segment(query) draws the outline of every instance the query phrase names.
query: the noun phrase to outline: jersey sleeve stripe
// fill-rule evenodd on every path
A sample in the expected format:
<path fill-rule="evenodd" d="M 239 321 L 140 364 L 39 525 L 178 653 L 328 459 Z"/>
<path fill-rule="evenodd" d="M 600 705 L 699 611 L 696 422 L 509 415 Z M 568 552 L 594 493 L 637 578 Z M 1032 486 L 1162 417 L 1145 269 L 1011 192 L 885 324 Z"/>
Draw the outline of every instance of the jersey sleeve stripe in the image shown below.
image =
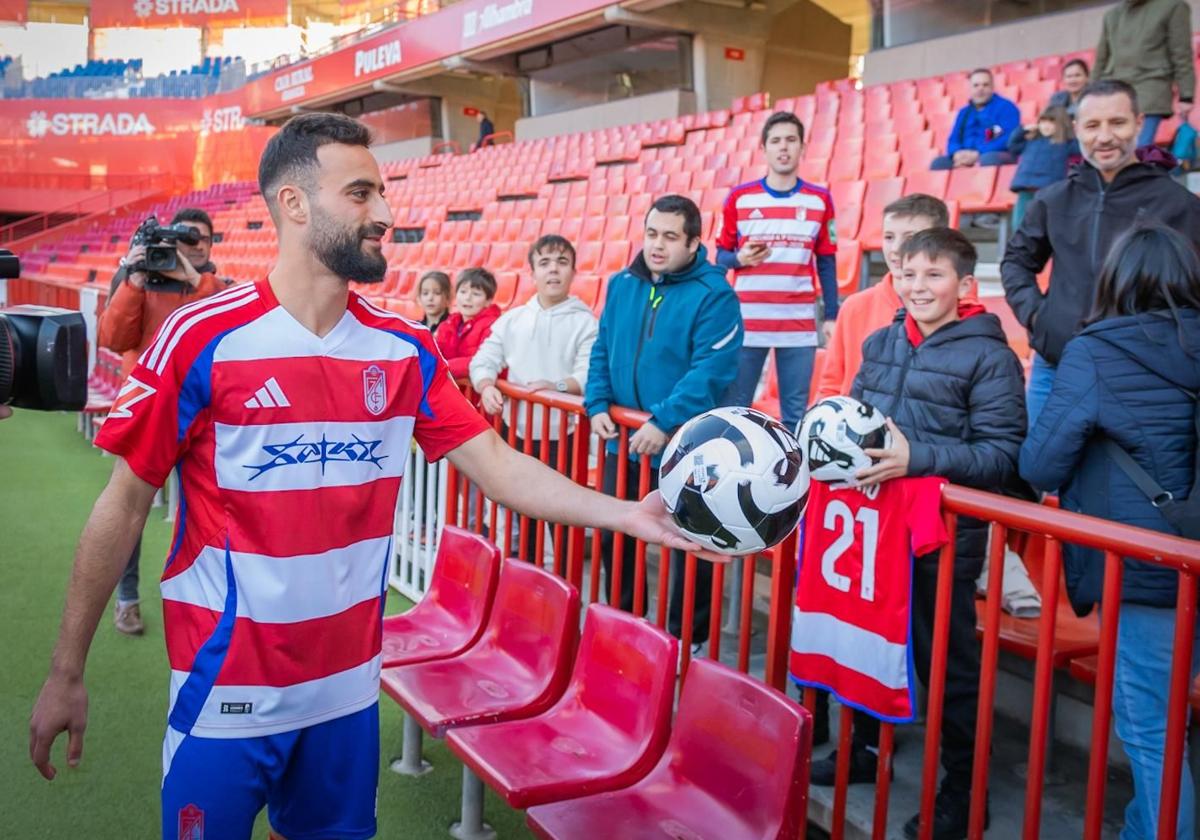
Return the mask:
<path fill-rule="evenodd" d="M 199 324 L 208 319 L 253 303 L 258 300 L 258 294 L 254 293 L 195 313 L 180 324 L 167 344 L 161 348 L 161 354 L 156 362 L 152 361 L 151 366 L 155 373 L 161 376 L 175 348 L 186 333 Z"/>
<path fill-rule="evenodd" d="M 152 367 L 159 353 L 177 324 L 190 314 L 198 309 L 218 304 L 225 300 L 242 297 L 251 293 L 254 289 L 253 285 L 248 284 L 233 288 L 201 300 L 183 306 L 171 313 L 162 325 L 151 343 L 144 352 L 140 361 L 147 367 Z"/>

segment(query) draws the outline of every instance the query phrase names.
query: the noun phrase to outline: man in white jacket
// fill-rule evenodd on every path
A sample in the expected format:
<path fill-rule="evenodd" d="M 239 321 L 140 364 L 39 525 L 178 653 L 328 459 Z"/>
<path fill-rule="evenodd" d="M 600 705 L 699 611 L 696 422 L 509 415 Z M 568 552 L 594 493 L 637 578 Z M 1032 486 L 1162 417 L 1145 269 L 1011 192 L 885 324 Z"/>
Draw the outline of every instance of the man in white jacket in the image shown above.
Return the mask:
<path fill-rule="evenodd" d="M 487 414 L 501 414 L 505 400 L 494 383 L 506 369 L 508 381 L 535 390 L 548 390 L 581 396 L 584 390 L 591 351 L 598 332 L 598 322 L 589 307 L 569 293 L 575 270 L 575 249 L 566 238 L 546 234 L 531 246 L 528 257 L 537 294 L 522 306 L 508 310 L 495 323 L 490 334 L 470 362 L 469 376 Z M 526 430 L 526 410 L 523 405 L 515 405 L 516 449 L 524 451 L 526 436 L 531 440 L 531 454 L 540 457 L 543 419 L 541 406 L 535 406 L 531 430 Z M 552 410 L 547 441 L 549 465 L 558 467 L 560 445 L 566 445 L 567 468 L 570 472 L 571 432 L 566 442 L 559 440 L 559 417 Z M 536 562 L 537 533 L 544 527 L 539 521 L 527 520 L 519 550 L 522 559 Z M 569 430 L 574 430 L 573 418 Z"/>

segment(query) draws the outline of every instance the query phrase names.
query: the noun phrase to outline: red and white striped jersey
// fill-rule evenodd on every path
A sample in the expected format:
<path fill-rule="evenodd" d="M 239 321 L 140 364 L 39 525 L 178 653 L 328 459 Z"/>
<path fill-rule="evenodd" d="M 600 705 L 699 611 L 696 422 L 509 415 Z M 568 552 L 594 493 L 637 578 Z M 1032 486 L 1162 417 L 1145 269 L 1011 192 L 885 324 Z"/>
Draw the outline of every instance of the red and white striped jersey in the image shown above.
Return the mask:
<path fill-rule="evenodd" d="M 310 333 L 279 304 L 266 280 L 234 288 L 180 309 L 167 320 L 130 375 L 96 441 L 99 446 L 120 457 L 146 482 L 161 487 L 173 467 L 179 467 L 181 491 L 176 529 L 161 581 L 165 632 L 171 673 L 169 726 L 181 733 L 210 737 L 253 737 L 298 729 L 361 710 L 377 701 L 384 599 L 397 495 L 413 437 L 433 461 L 489 427 L 458 391 L 426 327 L 375 307 L 353 292 L 341 321 L 323 338 Z"/>
<path fill-rule="evenodd" d="M 840 701 L 890 722 L 911 721 L 915 710 L 911 645 L 911 579 L 913 558 L 939 549 L 949 540 L 940 511 L 941 477 L 891 479 L 868 492 L 858 489 L 832 489 L 825 482 L 813 482 L 803 524 L 800 564 L 792 630 L 790 669 L 794 681 L 831 690 Z"/>
<path fill-rule="evenodd" d="M 815 255 L 836 255 L 836 234 L 833 202 L 828 190 L 799 180 L 790 192 L 782 193 L 771 190 L 764 179 L 735 187 L 725 201 L 721 232 L 716 244 L 720 249 L 737 252 L 747 240 L 768 244 L 772 252 L 761 265 L 735 269 L 735 288 L 740 302 L 745 331 L 744 347 L 788 347 L 817 346 L 815 313 L 818 285 Z"/>

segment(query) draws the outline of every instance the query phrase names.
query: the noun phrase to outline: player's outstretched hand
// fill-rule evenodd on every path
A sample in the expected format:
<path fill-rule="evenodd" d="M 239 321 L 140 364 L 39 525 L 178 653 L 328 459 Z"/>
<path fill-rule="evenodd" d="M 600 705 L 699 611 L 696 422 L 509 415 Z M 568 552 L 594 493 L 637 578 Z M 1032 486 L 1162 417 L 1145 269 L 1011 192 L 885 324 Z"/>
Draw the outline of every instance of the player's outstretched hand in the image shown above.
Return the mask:
<path fill-rule="evenodd" d="M 729 563 L 733 558 L 705 550 L 698 544 L 686 538 L 675 524 L 666 508 L 659 491 L 655 490 L 650 493 L 633 507 L 622 524 L 621 530 L 639 540 L 669 548 L 690 552 L 703 559 L 716 563 Z"/>
<path fill-rule="evenodd" d="M 35 705 L 30 718 L 30 757 L 40 774 L 48 780 L 53 780 L 58 772 L 50 760 L 51 748 L 58 735 L 64 731 L 68 731 L 67 761 L 69 766 L 77 767 L 82 757 L 84 732 L 86 728 L 88 699 L 86 689 L 82 677 L 72 678 L 51 673 L 44 684 Z"/>

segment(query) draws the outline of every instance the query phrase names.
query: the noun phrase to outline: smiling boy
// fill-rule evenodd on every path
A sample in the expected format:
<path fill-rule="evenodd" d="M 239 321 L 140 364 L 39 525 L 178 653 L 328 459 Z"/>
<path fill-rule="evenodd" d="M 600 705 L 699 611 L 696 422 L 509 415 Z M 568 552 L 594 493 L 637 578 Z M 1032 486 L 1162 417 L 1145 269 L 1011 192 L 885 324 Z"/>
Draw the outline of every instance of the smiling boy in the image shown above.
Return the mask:
<path fill-rule="evenodd" d="M 939 476 L 957 484 L 999 493 L 1017 483 L 1017 458 L 1026 427 L 1023 368 L 1007 343 L 999 319 L 968 299 L 974 283 L 976 249 L 959 231 L 935 227 L 913 234 L 900 250 L 902 272 L 893 282 L 903 307 L 891 325 L 872 334 L 864 344 L 862 364 L 851 394 L 885 413 L 893 439 L 890 450 L 866 450 L 877 462 L 857 475 L 867 485 L 905 476 Z M 933 838 L 943 840 L 966 837 L 980 664 L 975 631 L 974 580 L 979 575 L 986 549 L 987 524 L 962 516 L 958 521 L 942 733 L 942 764 L 946 771 L 935 805 Z M 920 680 L 928 686 L 937 574 L 937 554 L 917 558 L 913 573 L 911 613 L 914 661 Z M 853 765 L 874 776 L 874 757 L 866 754 L 879 736 L 877 722 L 860 715 L 856 720 Z M 906 837 L 916 837 L 918 823 L 915 815 L 905 826 Z"/>

